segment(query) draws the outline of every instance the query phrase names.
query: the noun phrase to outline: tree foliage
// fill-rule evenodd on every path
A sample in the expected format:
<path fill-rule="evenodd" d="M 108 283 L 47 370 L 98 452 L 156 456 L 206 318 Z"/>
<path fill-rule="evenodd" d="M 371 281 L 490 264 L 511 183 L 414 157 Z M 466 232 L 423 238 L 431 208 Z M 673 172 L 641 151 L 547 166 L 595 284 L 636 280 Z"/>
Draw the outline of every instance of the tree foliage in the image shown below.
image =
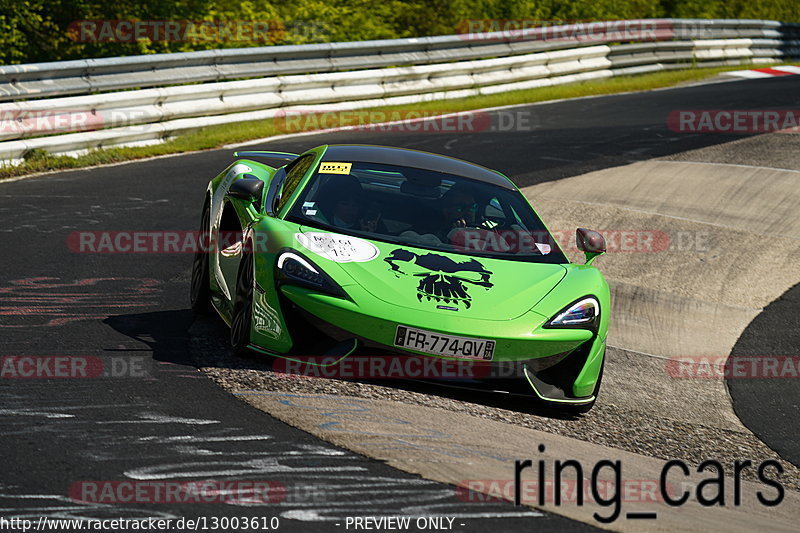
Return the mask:
<path fill-rule="evenodd" d="M 171 0 L 0 0 L 0 63 L 4 64 L 183 51 L 217 48 L 361 40 L 451 34 L 464 27 L 465 20 L 490 19 L 560 20 L 623 19 L 665 17 L 688 18 L 756 18 L 793 22 L 800 21 L 800 3 L 796 0 L 599 0 Z M 272 21 L 268 40 L 194 39 L 162 40 L 134 39 L 127 42 L 80 40 L 70 30 L 78 21 Z"/>

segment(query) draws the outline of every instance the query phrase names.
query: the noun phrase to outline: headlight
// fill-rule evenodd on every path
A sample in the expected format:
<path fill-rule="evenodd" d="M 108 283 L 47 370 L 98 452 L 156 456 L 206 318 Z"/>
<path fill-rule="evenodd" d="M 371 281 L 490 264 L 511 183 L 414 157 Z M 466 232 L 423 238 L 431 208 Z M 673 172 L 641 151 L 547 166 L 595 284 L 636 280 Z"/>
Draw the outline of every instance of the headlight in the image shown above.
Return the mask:
<path fill-rule="evenodd" d="M 341 297 L 346 295 L 342 288 L 326 274 L 309 260 L 297 252 L 291 251 L 284 251 L 279 254 L 277 260 L 276 265 L 279 279 L 286 282 L 307 287 L 322 292 Z"/>
<path fill-rule="evenodd" d="M 595 329 L 599 320 L 600 312 L 599 304 L 596 298 L 592 297 L 585 297 L 566 307 L 552 318 L 544 327 L 561 328 L 576 328 Z"/>

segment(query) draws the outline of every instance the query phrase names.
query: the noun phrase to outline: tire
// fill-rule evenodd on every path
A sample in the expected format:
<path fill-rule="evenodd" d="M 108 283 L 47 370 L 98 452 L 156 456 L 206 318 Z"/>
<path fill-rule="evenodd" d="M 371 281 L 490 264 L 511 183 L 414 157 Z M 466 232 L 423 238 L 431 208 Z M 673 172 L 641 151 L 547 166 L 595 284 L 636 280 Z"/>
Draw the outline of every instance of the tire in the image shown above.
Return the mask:
<path fill-rule="evenodd" d="M 200 234 L 201 238 L 193 258 L 191 277 L 190 295 L 191 309 L 197 315 L 203 315 L 209 313 L 211 308 L 210 295 L 210 289 L 209 258 L 210 250 L 206 249 L 204 251 L 205 243 L 203 238 L 210 229 L 210 207 L 207 201 L 204 206 L 201 218 Z"/>
<path fill-rule="evenodd" d="M 231 345 L 236 355 L 248 357 L 251 353 L 249 348 L 253 314 L 252 310 L 254 287 L 254 263 L 252 254 L 244 251 L 238 272 L 235 292 L 231 326 Z M 245 245 L 245 249 L 249 249 L 249 245 Z"/>

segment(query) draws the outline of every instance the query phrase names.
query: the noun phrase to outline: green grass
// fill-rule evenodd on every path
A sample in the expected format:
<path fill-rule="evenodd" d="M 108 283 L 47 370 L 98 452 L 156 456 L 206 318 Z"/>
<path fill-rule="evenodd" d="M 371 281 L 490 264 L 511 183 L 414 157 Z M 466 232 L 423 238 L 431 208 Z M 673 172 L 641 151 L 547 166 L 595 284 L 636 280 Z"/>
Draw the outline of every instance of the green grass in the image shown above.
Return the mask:
<path fill-rule="evenodd" d="M 0 167 L 0 179 L 4 179 L 55 170 L 81 168 L 171 154 L 218 148 L 225 145 L 287 133 L 281 122 L 269 119 L 209 127 L 185 134 L 163 143 L 148 146 L 112 148 L 92 151 L 79 157 L 51 155 L 41 150 L 35 150 L 27 155 L 24 162 L 16 166 L 5 165 Z M 464 111 L 492 107 L 539 102 L 559 99 L 647 90 L 672 86 L 677 84 L 705 79 L 725 71 L 742 69 L 748 66 L 729 67 L 705 69 L 696 68 L 598 80 L 460 99 L 429 102 L 411 105 L 374 108 L 382 112 L 375 114 L 379 121 L 393 110 L 415 111 L 426 113 Z"/>

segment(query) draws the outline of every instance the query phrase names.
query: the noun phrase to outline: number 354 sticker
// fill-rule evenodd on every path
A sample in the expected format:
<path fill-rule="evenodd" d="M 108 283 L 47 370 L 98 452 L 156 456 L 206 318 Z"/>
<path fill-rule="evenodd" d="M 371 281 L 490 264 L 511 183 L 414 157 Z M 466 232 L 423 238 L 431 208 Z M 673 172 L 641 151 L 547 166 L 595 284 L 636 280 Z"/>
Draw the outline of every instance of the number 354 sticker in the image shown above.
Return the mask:
<path fill-rule="evenodd" d="M 332 261 L 341 263 L 354 262 L 367 262 L 378 256 L 378 250 L 376 246 L 365 240 L 340 234 L 328 233 L 307 232 L 305 233 L 298 233 L 294 236 L 300 244 L 307 249 Z"/>

